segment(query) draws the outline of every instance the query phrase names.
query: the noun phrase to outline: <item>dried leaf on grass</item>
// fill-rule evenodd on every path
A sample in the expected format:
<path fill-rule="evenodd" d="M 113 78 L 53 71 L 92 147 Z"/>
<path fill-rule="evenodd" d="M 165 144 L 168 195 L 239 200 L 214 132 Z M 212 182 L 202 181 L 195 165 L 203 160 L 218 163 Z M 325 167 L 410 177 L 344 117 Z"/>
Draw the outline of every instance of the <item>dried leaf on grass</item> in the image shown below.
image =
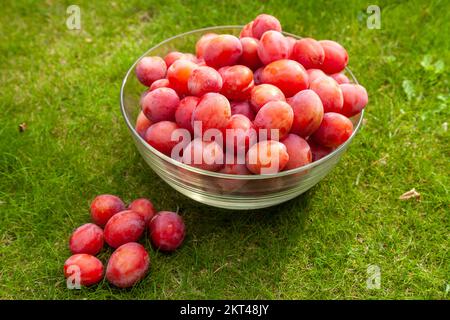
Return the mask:
<path fill-rule="evenodd" d="M 27 125 L 24 121 L 24 123 L 21 123 L 19 126 L 19 132 L 23 132 L 27 129 Z"/>
<path fill-rule="evenodd" d="M 399 197 L 400 200 L 404 200 L 415 199 L 420 200 L 420 193 L 415 190 L 415 188 L 414 188 L 409 191 L 406 192 Z"/>

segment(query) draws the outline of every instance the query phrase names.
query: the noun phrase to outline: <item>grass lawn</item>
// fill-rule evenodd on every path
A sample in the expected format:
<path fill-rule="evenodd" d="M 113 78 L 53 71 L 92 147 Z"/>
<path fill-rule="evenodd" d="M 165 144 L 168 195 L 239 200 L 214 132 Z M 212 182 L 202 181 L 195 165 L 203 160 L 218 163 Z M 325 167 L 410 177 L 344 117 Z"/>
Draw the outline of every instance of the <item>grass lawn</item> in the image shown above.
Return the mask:
<path fill-rule="evenodd" d="M 104 2 L 80 1 L 82 31 L 71 31 L 66 28 L 66 9 L 72 1 L 12 1 L 2 4 L 0 27 L 0 298 L 63 299 L 204 299 L 208 298 L 319 299 L 430 299 L 448 299 L 450 294 L 449 223 L 449 138 L 450 102 L 449 89 L 450 7 L 448 1 L 378 1 L 381 11 L 381 29 L 368 29 L 366 8 L 374 1 L 126 1 Z M 277 15 L 286 31 L 320 39 L 330 38 L 341 42 L 349 51 L 351 68 L 369 93 L 366 123 L 339 164 L 326 178 L 304 195 L 279 206 L 250 212 L 235 212 L 207 207 L 176 193 L 151 171 L 136 150 L 119 111 L 119 89 L 123 76 L 134 60 L 150 47 L 168 37 L 193 29 L 215 25 L 243 24 L 263 12 Z M 118 290 L 104 281 L 97 286 L 80 290 L 67 290 L 62 271 L 63 262 L 69 257 L 68 238 L 73 229 L 89 220 L 88 204 L 97 194 L 115 193 L 127 201 L 146 195 L 161 209 L 179 210 L 185 218 L 188 232 L 184 246 L 174 254 L 166 255 L 149 248 L 152 262 L 150 275 L 132 289 Z M 381 289 L 367 289 L 368 265 L 377 265 L 381 271 Z M 421 200 L 400 201 L 399 196 L 414 187 L 421 195 Z M 19 132 L 18 125 L 26 122 L 26 131 Z M 109 250 L 99 256 L 106 263 Z"/>

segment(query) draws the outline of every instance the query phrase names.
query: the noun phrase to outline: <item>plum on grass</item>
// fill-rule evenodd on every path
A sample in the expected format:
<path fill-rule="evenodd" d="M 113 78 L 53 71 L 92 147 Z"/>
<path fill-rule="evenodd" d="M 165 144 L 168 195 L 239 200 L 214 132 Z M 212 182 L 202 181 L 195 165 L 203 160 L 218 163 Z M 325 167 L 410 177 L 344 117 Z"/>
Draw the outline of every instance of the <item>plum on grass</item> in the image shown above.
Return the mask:
<path fill-rule="evenodd" d="M 332 74 L 340 72 L 344 70 L 348 63 L 348 54 L 344 47 L 343 47 L 338 43 L 334 41 L 328 40 L 321 40 L 319 42 L 323 49 L 325 54 L 324 60 L 320 68 L 322 70 L 327 74 Z"/>
<path fill-rule="evenodd" d="M 287 152 L 289 156 L 289 160 L 284 168 L 286 170 L 288 170 L 303 166 L 312 162 L 312 155 L 310 147 L 306 141 L 302 138 L 297 135 L 293 134 L 288 134 L 281 142 L 286 146 Z"/>
<path fill-rule="evenodd" d="M 126 243 L 133 242 L 137 241 L 142 235 L 145 229 L 145 221 L 143 216 L 138 213 L 131 210 L 125 210 L 113 216 L 108 222 L 105 227 L 104 232 L 104 236 L 105 240 L 111 247 L 116 248 Z"/>
<path fill-rule="evenodd" d="M 223 80 L 223 84 L 221 92 L 225 97 L 231 100 L 240 100 L 238 101 L 246 100 L 250 98 L 251 91 L 254 85 L 253 78 L 253 72 L 248 67 L 241 65 L 235 65 L 233 66 L 228 66 L 220 68 L 219 72 Z"/>
<path fill-rule="evenodd" d="M 254 38 L 260 39 L 266 31 L 270 31 L 271 30 L 281 32 L 282 28 L 280 23 L 278 19 L 273 16 L 266 14 L 261 14 L 256 17 L 251 25 L 252 29 L 251 33 Z"/>
<path fill-rule="evenodd" d="M 188 81 L 193 71 L 199 67 L 196 63 L 186 59 L 179 59 L 174 61 L 172 65 L 168 68 L 167 73 L 167 78 L 169 81 L 171 89 L 172 88 L 180 95 L 188 94 L 189 92 L 188 85 Z"/>
<path fill-rule="evenodd" d="M 282 91 L 277 87 L 273 85 L 269 84 L 262 84 L 255 86 L 252 90 L 250 100 L 252 106 L 255 112 L 257 112 L 267 103 L 271 101 L 286 101 L 285 97 Z"/>
<path fill-rule="evenodd" d="M 178 107 L 180 100 L 177 94 L 173 89 L 165 87 L 161 87 L 149 92 L 142 99 L 142 105 L 141 103 L 142 110 L 147 118 L 154 123 L 161 121 L 173 121 L 174 119 L 176 108 Z"/>
<path fill-rule="evenodd" d="M 256 115 L 254 122 L 254 126 L 258 131 L 258 138 L 261 139 L 264 137 L 261 134 L 267 133 L 267 139 L 275 139 L 272 130 L 276 130 L 278 134 L 278 139 L 281 139 L 287 135 L 291 129 L 293 122 L 294 114 L 292 109 L 290 105 L 283 101 L 271 101 L 266 104 L 260 109 Z"/>
<path fill-rule="evenodd" d="M 266 65 L 261 74 L 261 82 L 268 84 L 272 84 L 280 89 L 286 97 L 290 97 L 302 90 L 307 89 L 309 84 L 307 72 L 301 64 L 293 60 L 285 59 L 276 61 Z"/>
<path fill-rule="evenodd" d="M 302 38 L 304 39 L 297 40 L 293 48 L 291 59 L 296 61 L 303 65 L 304 68 L 308 69 L 319 68 L 323 63 L 325 56 L 324 50 L 318 41 L 314 39 L 310 38 Z"/>
<path fill-rule="evenodd" d="M 200 99 L 194 96 L 187 96 L 181 100 L 179 105 L 175 113 L 175 120 L 178 126 L 182 128 L 186 129 L 193 133 L 192 119 L 192 115 Z"/>
<path fill-rule="evenodd" d="M 280 172 L 286 165 L 289 160 L 289 156 L 287 152 L 286 146 L 280 142 L 272 140 L 267 140 L 256 143 L 252 146 L 247 153 L 246 158 L 246 165 L 250 172 L 257 174 L 274 174 Z"/>
<path fill-rule="evenodd" d="M 195 130 L 195 122 L 201 122 L 202 126 L 202 133 L 209 129 L 214 129 L 223 130 L 226 126 L 231 116 L 231 108 L 228 99 L 224 96 L 218 93 L 206 93 L 200 100 L 192 115 L 192 123 Z"/>
<path fill-rule="evenodd" d="M 136 75 L 139 81 L 145 86 L 149 86 L 156 80 L 162 79 L 166 76 L 167 68 L 165 61 L 160 57 L 154 56 L 156 57 L 144 57 L 140 60 L 136 66 Z"/>
<path fill-rule="evenodd" d="M 100 195 L 95 198 L 92 202 L 90 208 L 91 217 L 94 222 L 101 227 L 105 225 L 112 216 L 121 211 L 125 210 L 125 205 L 123 201 L 118 197 L 113 195 L 106 194 Z"/>
<path fill-rule="evenodd" d="M 319 128 L 314 133 L 311 137 L 313 141 L 321 145 L 326 147 L 333 148 L 337 147 L 343 143 L 351 136 L 353 129 L 353 124 L 348 118 L 343 115 L 337 113 L 329 112 L 330 113 L 325 113 L 321 124 Z"/>
<path fill-rule="evenodd" d="M 82 253 L 73 255 L 66 260 L 64 264 L 64 273 L 66 278 L 73 277 L 76 283 L 79 279 L 79 284 L 85 286 L 89 286 L 100 282 L 103 276 L 103 265 L 101 261 L 97 258 L 92 255 Z"/>
<path fill-rule="evenodd" d="M 208 142 L 204 141 L 200 138 L 195 138 L 184 148 L 183 152 L 182 163 L 190 165 L 204 170 L 213 171 L 217 171 L 222 168 L 224 161 L 224 156 L 223 149 L 218 143 L 214 141 Z"/>
<path fill-rule="evenodd" d="M 158 249 L 165 252 L 170 252 L 174 251 L 182 244 L 185 237 L 185 225 L 183 220 L 181 216 L 174 212 L 166 211 L 161 211 L 156 214 L 154 218 L 150 221 L 149 228 L 149 234 L 153 245 Z"/>
<path fill-rule="evenodd" d="M 139 198 L 130 203 L 128 209 L 133 211 L 139 214 L 144 220 L 146 224 L 147 224 L 154 215 L 156 212 L 154 207 L 151 201 L 145 198 Z"/>
<path fill-rule="evenodd" d="M 336 112 L 340 113 L 342 110 L 344 101 L 343 100 L 343 95 L 341 89 L 336 81 L 330 77 L 322 77 L 315 80 L 310 84 L 310 89 L 314 91 L 320 98 L 322 102 L 323 106 L 324 112 Z"/>
<path fill-rule="evenodd" d="M 218 92 L 222 89 L 223 81 L 221 75 L 214 69 L 210 67 L 206 66 L 201 66 L 194 70 L 191 74 L 188 80 L 188 89 L 190 94 L 194 96 L 200 97 L 209 92 Z"/>
<path fill-rule="evenodd" d="M 238 64 L 244 65 L 253 70 L 259 68 L 262 64 L 262 63 L 258 55 L 259 40 L 251 37 L 243 37 L 240 39 L 243 49 L 242 54 L 238 61 Z"/>
<path fill-rule="evenodd" d="M 145 135 L 146 142 L 159 151 L 163 153 L 168 156 L 170 156 L 173 148 L 177 145 L 179 141 L 172 139 L 172 135 L 175 131 L 179 129 L 178 125 L 174 122 L 168 121 L 162 121 L 154 124 L 149 127 Z"/>
<path fill-rule="evenodd" d="M 263 34 L 260 40 L 258 48 L 258 55 L 263 64 L 268 64 L 274 61 L 284 59 L 288 59 L 290 54 L 289 43 L 284 36 L 284 35 L 279 32 L 275 31 L 268 31 Z"/>
<path fill-rule="evenodd" d="M 77 228 L 72 234 L 69 241 L 69 248 L 73 254 L 86 253 L 94 256 L 100 252 L 103 247 L 104 241 L 104 237 L 103 230 L 98 226 L 92 223 L 87 223 Z"/>
<path fill-rule="evenodd" d="M 323 105 L 318 95 L 313 91 L 308 89 L 299 92 L 290 99 L 289 98 L 289 103 L 293 110 L 294 115 L 292 129 L 291 127 L 291 132 L 296 134 L 304 138 L 308 137 L 310 135 L 319 128 L 321 122 L 324 114 Z"/>
<path fill-rule="evenodd" d="M 224 66 L 228 66 L 233 65 L 237 62 L 240 57 L 242 53 L 242 45 L 240 41 L 237 37 L 230 35 L 219 35 L 214 37 L 207 42 L 204 48 L 203 57 L 207 65 L 213 67 L 217 69 Z"/>
<path fill-rule="evenodd" d="M 368 95 L 366 90 L 363 86 L 355 84 L 341 84 L 340 87 L 343 94 L 343 101 L 344 99 L 343 108 L 341 112 L 344 116 L 351 117 L 361 112 L 368 103 Z"/>
<path fill-rule="evenodd" d="M 147 130 L 151 125 L 152 123 L 145 115 L 141 110 L 137 118 L 135 128 L 138 133 L 141 137 L 144 137 Z"/>
<path fill-rule="evenodd" d="M 131 287 L 143 278 L 144 278 L 148 271 L 150 263 L 150 258 L 147 252 L 143 246 L 135 242 L 131 242 L 123 245 L 116 249 L 111 256 L 108 262 L 106 270 L 106 277 L 108 281 L 117 287 L 122 288 L 126 288 Z"/>

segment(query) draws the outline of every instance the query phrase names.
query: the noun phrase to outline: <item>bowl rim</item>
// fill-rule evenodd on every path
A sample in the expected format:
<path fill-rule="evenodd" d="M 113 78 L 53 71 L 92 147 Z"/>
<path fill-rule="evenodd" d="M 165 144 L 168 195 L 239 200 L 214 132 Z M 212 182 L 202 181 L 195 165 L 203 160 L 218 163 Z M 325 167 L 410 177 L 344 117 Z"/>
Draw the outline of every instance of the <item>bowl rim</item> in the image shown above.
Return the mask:
<path fill-rule="evenodd" d="M 191 172 L 211 177 L 239 180 L 250 180 L 271 179 L 301 173 L 309 170 L 326 162 L 331 159 L 337 154 L 346 149 L 360 129 L 364 118 L 364 109 L 358 114 L 359 118 L 350 137 L 346 141 L 323 158 L 300 167 L 272 174 L 252 175 L 236 175 L 204 170 L 180 162 L 162 153 L 150 145 L 139 135 L 129 119 L 125 110 L 124 95 L 124 90 L 130 75 L 134 72 L 135 67 L 138 62 L 150 52 L 175 39 L 196 33 L 224 29 L 239 29 L 245 27 L 241 25 L 227 25 L 223 26 L 219 26 L 207 27 L 188 31 L 168 38 L 155 45 L 142 54 L 131 66 L 128 70 L 122 82 L 120 92 L 120 102 L 121 112 L 126 124 L 134 137 L 139 139 L 146 149 L 153 153 L 163 160 Z M 351 77 L 355 84 L 359 84 L 356 78 L 350 69 L 346 66 L 345 70 Z M 300 40 L 302 37 L 288 32 L 282 31 L 284 35 L 293 37 Z"/>

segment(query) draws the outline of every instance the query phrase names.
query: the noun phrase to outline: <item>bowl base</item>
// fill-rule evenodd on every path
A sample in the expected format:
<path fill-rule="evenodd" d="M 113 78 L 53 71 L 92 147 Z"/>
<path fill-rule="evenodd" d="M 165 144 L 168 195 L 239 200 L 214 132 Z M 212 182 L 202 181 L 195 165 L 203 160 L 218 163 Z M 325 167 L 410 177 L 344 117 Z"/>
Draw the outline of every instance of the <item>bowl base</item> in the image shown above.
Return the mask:
<path fill-rule="evenodd" d="M 200 203 L 219 208 L 233 210 L 251 210 L 265 208 L 277 205 L 295 198 L 310 189 L 314 185 L 312 185 L 306 189 L 296 190 L 293 192 L 287 192 L 272 194 L 266 197 L 255 197 L 255 198 L 232 196 L 228 197 L 224 196 L 220 197 L 216 195 L 212 195 L 205 193 L 191 192 L 188 190 L 175 184 L 173 184 L 167 181 L 170 186 L 187 197 Z"/>

